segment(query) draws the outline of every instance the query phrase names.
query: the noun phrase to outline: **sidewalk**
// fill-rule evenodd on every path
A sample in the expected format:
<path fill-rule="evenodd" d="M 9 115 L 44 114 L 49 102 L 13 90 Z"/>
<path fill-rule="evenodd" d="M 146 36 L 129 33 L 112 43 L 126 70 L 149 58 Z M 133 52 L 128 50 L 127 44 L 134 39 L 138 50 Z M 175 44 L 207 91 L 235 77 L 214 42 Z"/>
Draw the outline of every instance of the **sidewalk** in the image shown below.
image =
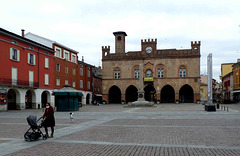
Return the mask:
<path fill-rule="evenodd" d="M 217 112 L 205 112 L 202 105 L 196 104 L 160 104 L 155 107 L 145 107 L 127 108 L 120 105 L 103 105 L 97 106 L 91 105 L 82 107 L 79 111 L 74 112 L 74 122 L 70 124 L 69 112 L 55 112 L 56 123 L 54 139 L 40 140 L 32 142 L 25 142 L 22 137 L 29 127 L 26 121 L 26 117 L 31 114 L 35 114 L 39 117 L 43 114 L 43 110 L 28 110 L 0 112 L 0 155 L 65 155 L 75 155 L 92 156 L 96 155 L 107 156 L 126 156 L 131 155 L 135 156 L 144 155 L 150 156 L 167 155 L 175 155 L 179 156 L 194 155 L 240 155 L 240 105 L 229 105 L 229 111 L 217 110 Z"/>

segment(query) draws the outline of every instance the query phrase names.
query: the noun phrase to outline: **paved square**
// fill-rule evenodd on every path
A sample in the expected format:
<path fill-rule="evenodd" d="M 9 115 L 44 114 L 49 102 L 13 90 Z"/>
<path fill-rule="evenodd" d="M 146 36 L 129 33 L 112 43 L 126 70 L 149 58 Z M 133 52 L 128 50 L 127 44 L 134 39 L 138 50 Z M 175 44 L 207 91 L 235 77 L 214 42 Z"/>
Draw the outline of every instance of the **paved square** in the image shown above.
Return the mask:
<path fill-rule="evenodd" d="M 193 156 L 226 156 L 240 156 L 240 104 L 228 105 L 230 111 L 217 110 L 217 112 L 205 112 L 202 105 L 196 104 L 160 104 L 155 107 L 138 107 L 134 108 L 128 107 L 124 107 L 120 105 L 107 105 L 93 106 L 91 105 L 80 108 L 75 114 L 74 122 L 70 124 L 69 112 L 55 112 L 56 124 L 54 138 L 29 142 L 23 141 L 23 136 L 29 127 L 26 120 L 27 116 L 34 114 L 39 117 L 43 114 L 43 110 L 28 110 L 0 112 L 0 155 L 42 155 L 58 155 L 105 156 L 140 156 L 138 155 L 151 156 L 165 155 L 172 156 Z"/>

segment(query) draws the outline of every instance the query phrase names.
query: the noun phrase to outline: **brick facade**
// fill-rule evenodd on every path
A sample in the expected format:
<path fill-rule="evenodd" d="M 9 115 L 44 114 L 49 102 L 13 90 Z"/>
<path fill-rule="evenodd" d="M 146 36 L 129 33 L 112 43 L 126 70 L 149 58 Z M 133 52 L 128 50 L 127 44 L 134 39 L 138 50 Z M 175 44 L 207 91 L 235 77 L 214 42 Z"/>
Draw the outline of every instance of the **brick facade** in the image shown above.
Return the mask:
<path fill-rule="evenodd" d="M 146 90 L 145 93 L 152 102 L 152 100 L 161 102 L 172 100 L 170 99 L 165 99 L 162 101 L 162 99 L 166 93 L 162 92 L 162 90 L 166 85 L 168 91 L 172 87 L 174 90 L 174 96 L 168 97 L 174 99 L 174 101 L 187 102 L 191 101 L 196 103 L 200 98 L 200 42 L 191 42 L 191 49 L 178 50 L 174 49 L 157 50 L 157 39 L 145 40 L 141 40 L 141 51 L 127 52 L 120 49 L 125 49 L 125 36 L 127 36 L 125 32 L 115 32 L 115 51 L 119 51 L 116 53 L 110 53 L 110 46 L 103 46 L 102 49 L 102 86 L 103 98 L 107 103 L 111 103 L 110 90 L 114 85 L 119 88 L 121 96 L 121 101 L 130 101 L 125 97 L 129 95 L 126 92 L 129 86 L 133 86 L 138 89 L 139 87 L 139 79 L 134 77 L 135 69 L 139 69 L 139 63 L 143 64 L 144 68 L 144 77 L 147 77 L 147 72 L 151 73 L 150 77 L 153 81 L 146 80 L 143 85 Z M 186 100 L 184 90 L 180 90 L 183 86 L 188 88 L 191 95 L 190 100 Z M 164 72 L 164 76 L 159 78 L 158 74 L 158 70 L 163 68 Z M 114 75 L 115 70 L 119 70 L 120 74 L 120 78 L 115 79 Z M 180 70 L 184 68 L 184 76 L 180 78 Z M 133 91 L 129 91 L 134 95 L 136 95 Z M 150 49 L 150 52 L 145 50 Z M 150 90 L 146 89 L 150 87 Z"/>

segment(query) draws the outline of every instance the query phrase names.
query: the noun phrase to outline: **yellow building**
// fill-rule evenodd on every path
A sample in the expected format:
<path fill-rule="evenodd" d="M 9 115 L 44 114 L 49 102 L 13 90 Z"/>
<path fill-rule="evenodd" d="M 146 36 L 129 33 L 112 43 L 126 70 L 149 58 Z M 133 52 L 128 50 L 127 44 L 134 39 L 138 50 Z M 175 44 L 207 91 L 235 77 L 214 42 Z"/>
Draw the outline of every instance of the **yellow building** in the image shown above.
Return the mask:
<path fill-rule="evenodd" d="M 220 78 L 222 81 L 222 77 L 223 77 L 231 72 L 232 72 L 232 67 L 234 63 L 224 63 L 226 64 L 221 64 L 221 72 L 222 76 L 221 74 Z"/>
<path fill-rule="evenodd" d="M 202 102 L 206 102 L 208 97 L 207 97 L 208 83 L 208 76 L 206 75 L 201 75 L 201 77 L 200 82 L 201 80 L 200 87 L 200 99 Z"/>
<path fill-rule="evenodd" d="M 200 86 L 200 98 L 202 102 L 206 102 L 207 100 L 207 91 L 208 87 L 207 89 L 208 85 L 204 83 L 201 83 Z"/>

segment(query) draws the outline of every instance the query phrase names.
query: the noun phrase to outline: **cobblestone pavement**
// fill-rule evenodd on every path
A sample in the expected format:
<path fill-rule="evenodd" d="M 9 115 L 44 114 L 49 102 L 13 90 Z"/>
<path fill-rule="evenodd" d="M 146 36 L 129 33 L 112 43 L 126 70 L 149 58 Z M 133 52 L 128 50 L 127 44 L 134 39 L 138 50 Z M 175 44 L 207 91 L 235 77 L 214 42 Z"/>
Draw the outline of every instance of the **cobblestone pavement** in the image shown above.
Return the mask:
<path fill-rule="evenodd" d="M 69 116 L 69 112 L 55 112 L 56 124 L 54 137 L 46 140 L 39 139 L 38 141 L 28 142 L 24 141 L 23 137 L 24 133 L 28 130 L 29 126 L 26 121 L 27 116 L 34 114 L 40 117 L 43 113 L 43 109 L 33 110 L 34 109 L 17 111 L 0 112 L 0 155 L 16 156 L 29 155 L 58 155 L 63 156 L 70 155 L 93 156 L 160 156 L 232 156 L 240 156 L 240 104 L 223 105 L 229 108 L 225 110 L 220 109 L 215 112 L 205 112 L 202 105 L 196 104 L 160 104 L 153 107 L 126 107 L 120 105 L 105 105 L 95 106 L 91 105 L 82 107 L 79 111 L 74 112 L 75 116 L 73 123 L 70 123 Z"/>

